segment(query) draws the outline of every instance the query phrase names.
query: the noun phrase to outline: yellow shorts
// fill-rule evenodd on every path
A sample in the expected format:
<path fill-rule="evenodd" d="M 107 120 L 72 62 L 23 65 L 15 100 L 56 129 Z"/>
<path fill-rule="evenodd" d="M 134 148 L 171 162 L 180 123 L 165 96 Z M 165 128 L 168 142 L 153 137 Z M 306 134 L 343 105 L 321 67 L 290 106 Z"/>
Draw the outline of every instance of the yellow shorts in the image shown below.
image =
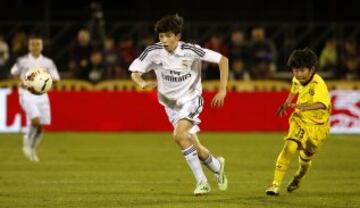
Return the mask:
<path fill-rule="evenodd" d="M 288 135 L 283 139 L 287 140 L 291 140 L 296 142 L 299 144 L 299 148 L 300 150 L 304 150 L 312 154 L 316 153 L 326 139 L 329 134 L 330 129 L 328 124 L 317 125 L 311 124 L 307 124 L 303 123 L 301 119 L 295 116 L 291 116 L 289 120 L 289 130 Z"/>

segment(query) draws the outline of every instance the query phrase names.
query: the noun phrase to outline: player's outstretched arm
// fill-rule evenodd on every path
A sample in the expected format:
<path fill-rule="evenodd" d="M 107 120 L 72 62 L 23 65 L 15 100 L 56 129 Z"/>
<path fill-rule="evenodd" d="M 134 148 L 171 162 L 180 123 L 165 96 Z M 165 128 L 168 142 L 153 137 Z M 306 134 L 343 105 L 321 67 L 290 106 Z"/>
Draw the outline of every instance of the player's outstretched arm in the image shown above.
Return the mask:
<path fill-rule="evenodd" d="M 222 107 L 224 104 L 224 100 L 226 96 L 226 91 L 228 79 L 229 67 L 228 58 L 224 56 L 222 56 L 219 63 L 220 79 L 220 84 L 218 93 L 215 95 L 211 102 L 211 106 L 214 107 Z"/>
<path fill-rule="evenodd" d="M 297 94 L 291 93 L 290 92 L 286 100 L 277 110 L 276 115 L 280 117 L 284 116 L 285 115 L 286 117 L 287 113 L 286 111 L 287 109 L 291 104 L 292 100 L 296 97 Z"/>
<path fill-rule="evenodd" d="M 154 81 L 147 81 L 142 78 L 142 74 L 138 72 L 133 72 L 131 75 L 132 80 L 139 85 L 142 89 L 146 89 L 147 88 L 152 89 L 156 87 L 157 85 L 158 84 Z"/>

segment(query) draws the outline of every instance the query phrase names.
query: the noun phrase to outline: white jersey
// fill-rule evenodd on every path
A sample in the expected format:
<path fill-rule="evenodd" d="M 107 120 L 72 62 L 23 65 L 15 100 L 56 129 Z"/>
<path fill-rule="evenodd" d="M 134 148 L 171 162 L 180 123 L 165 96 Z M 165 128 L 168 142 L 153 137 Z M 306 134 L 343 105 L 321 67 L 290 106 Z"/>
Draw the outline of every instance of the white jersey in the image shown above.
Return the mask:
<path fill-rule="evenodd" d="M 31 119 L 38 117 L 40 118 L 40 122 L 45 125 L 51 123 L 51 119 L 49 98 L 47 93 L 40 95 L 35 95 L 31 93 L 27 90 L 19 87 L 19 101 L 21 106 L 25 112 L 27 116 L 27 122 L 29 126 L 30 120 Z M 50 59 L 41 55 L 37 58 L 35 58 L 29 54 L 19 58 L 15 64 L 11 69 L 11 74 L 14 76 L 20 75 L 20 79 L 25 80 L 25 75 L 27 71 L 33 68 L 42 68 L 48 71 L 54 81 L 61 79 L 54 63 L 51 59 Z"/>
<path fill-rule="evenodd" d="M 201 61 L 205 61 L 213 63 L 219 63 L 222 55 L 214 51 L 203 48 L 197 45 L 181 42 L 179 42 L 177 47 L 172 54 L 166 51 L 160 43 L 155 44 L 147 47 L 141 55 L 133 61 L 129 68 L 130 72 L 136 72 L 145 73 L 154 70 L 157 78 L 158 88 L 158 96 L 160 103 L 168 107 L 172 107 L 181 106 L 185 103 L 201 95 L 202 91 L 201 80 Z"/>
<path fill-rule="evenodd" d="M 60 79 L 60 77 L 57 69 L 53 61 L 45 56 L 41 55 L 37 58 L 35 58 L 30 54 L 20 57 L 11 69 L 11 74 L 15 76 L 20 74 L 20 79 L 25 80 L 25 75 L 30 69 L 35 68 L 42 68 L 48 71 L 54 81 L 56 81 Z"/>

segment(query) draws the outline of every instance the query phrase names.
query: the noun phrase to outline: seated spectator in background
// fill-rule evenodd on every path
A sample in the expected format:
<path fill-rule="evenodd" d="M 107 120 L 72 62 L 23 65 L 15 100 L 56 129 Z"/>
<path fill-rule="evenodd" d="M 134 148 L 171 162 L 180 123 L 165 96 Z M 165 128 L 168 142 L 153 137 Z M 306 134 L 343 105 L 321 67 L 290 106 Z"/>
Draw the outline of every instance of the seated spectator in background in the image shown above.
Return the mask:
<path fill-rule="evenodd" d="M 360 77 L 360 69 L 359 58 L 360 60 L 359 51 L 357 45 L 355 41 L 351 39 L 346 39 L 342 48 L 341 59 L 342 70 L 343 69 L 341 73 L 342 77 L 346 78 L 347 79 L 356 79 Z"/>
<path fill-rule="evenodd" d="M 11 41 L 11 48 L 10 61 L 10 65 L 14 64 L 18 58 L 28 53 L 28 44 L 27 35 L 23 32 L 16 32 Z"/>
<path fill-rule="evenodd" d="M 142 52 L 143 51 L 149 46 L 155 43 L 155 40 L 153 36 L 151 35 L 145 35 L 141 40 L 137 48 L 137 56 L 139 56 Z"/>
<path fill-rule="evenodd" d="M 91 42 L 90 32 L 86 29 L 81 29 L 78 33 L 76 41 L 73 43 L 70 49 L 70 58 L 69 67 L 73 72 L 73 74 L 74 78 L 86 80 L 88 79 L 88 72 L 90 53 L 91 55 L 94 49 Z"/>
<path fill-rule="evenodd" d="M 338 67 L 339 69 L 338 62 L 338 54 L 336 40 L 333 38 L 331 38 L 326 40 L 325 45 L 323 49 L 320 54 L 319 61 L 319 66 L 320 70 L 325 71 L 331 72 L 337 77 L 339 76 Z"/>
<path fill-rule="evenodd" d="M 94 51 L 90 56 L 90 62 L 88 66 L 88 81 L 93 82 L 91 83 L 96 83 L 100 82 L 103 78 L 105 70 L 103 62 L 103 57 L 101 52 L 99 51 Z"/>
<path fill-rule="evenodd" d="M 229 75 L 230 79 L 235 80 L 249 80 L 250 78 L 250 76 L 248 72 L 245 68 L 245 67 L 244 63 L 242 59 L 238 59 L 236 58 L 231 61 L 231 69 Z"/>
<path fill-rule="evenodd" d="M 123 62 L 122 68 L 127 69 L 131 63 L 136 57 L 136 52 L 137 54 L 136 48 L 134 44 L 134 42 L 131 36 L 125 36 L 119 41 L 118 48 L 118 53 Z M 130 75 L 127 71 L 128 74 L 127 77 L 130 77 Z"/>
<path fill-rule="evenodd" d="M 217 52 L 225 56 L 228 56 L 228 46 L 225 42 L 224 44 L 223 38 L 220 34 L 219 32 L 215 32 L 210 38 L 204 45 L 204 47 Z M 210 80 L 219 79 L 220 76 L 217 64 L 207 63 L 204 62 L 203 66 L 204 68 L 204 73 L 205 79 Z"/>
<path fill-rule="evenodd" d="M 106 24 L 103 10 L 102 5 L 102 3 L 98 1 L 92 1 L 89 5 L 90 11 L 90 15 L 91 17 L 89 23 L 87 27 L 90 34 L 92 45 L 95 51 L 96 50 L 101 50 L 105 47 L 104 46 L 106 35 L 106 31 L 105 24 Z"/>
<path fill-rule="evenodd" d="M 229 52 L 230 72 L 230 78 L 235 79 L 250 79 L 249 74 L 247 68 L 247 63 L 248 49 L 245 41 L 244 34 L 242 31 L 237 29 L 238 30 L 234 30 L 231 34 L 231 40 L 229 46 Z"/>
<path fill-rule="evenodd" d="M 7 79 L 9 75 L 9 49 L 8 45 L 2 37 L 1 35 L 0 38 L 0 80 L 5 79 Z"/>
<path fill-rule="evenodd" d="M 249 45 L 249 62 L 251 69 L 251 75 L 252 79 L 271 79 L 276 70 L 276 56 L 277 52 L 275 47 L 272 41 L 266 38 L 265 31 L 263 27 L 256 27 L 252 29 L 251 36 L 251 41 Z"/>
<path fill-rule="evenodd" d="M 103 55 L 105 71 L 104 72 L 104 79 L 124 79 L 128 78 L 127 75 L 129 73 L 125 72 L 128 70 L 122 68 L 122 61 L 115 47 L 115 42 L 113 38 L 109 37 L 105 39 L 104 46 Z"/>

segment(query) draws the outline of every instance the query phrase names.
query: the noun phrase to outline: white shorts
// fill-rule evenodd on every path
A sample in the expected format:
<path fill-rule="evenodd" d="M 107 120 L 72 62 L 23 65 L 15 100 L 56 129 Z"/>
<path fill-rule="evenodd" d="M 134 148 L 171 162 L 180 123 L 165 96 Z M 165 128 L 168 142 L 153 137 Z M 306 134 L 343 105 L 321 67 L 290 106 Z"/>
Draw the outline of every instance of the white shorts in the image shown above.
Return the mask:
<path fill-rule="evenodd" d="M 186 119 L 192 122 L 193 123 L 193 127 L 191 128 L 189 132 L 190 134 L 194 134 L 200 131 L 200 129 L 198 125 L 202 122 L 199 118 L 200 113 L 203 109 L 203 105 L 204 101 L 202 97 L 200 96 L 199 96 L 185 103 L 180 107 L 171 108 L 166 106 L 165 109 L 166 112 L 169 120 L 172 124 L 175 127 L 178 121 L 182 119 Z"/>
<path fill-rule="evenodd" d="M 25 111 L 27 118 L 29 124 L 29 120 L 39 117 L 40 119 L 40 123 L 44 125 L 48 125 L 51 123 L 50 104 L 48 95 L 46 93 L 42 95 L 37 95 L 31 94 L 28 90 L 20 88 L 19 89 L 19 101 L 22 108 Z"/>

